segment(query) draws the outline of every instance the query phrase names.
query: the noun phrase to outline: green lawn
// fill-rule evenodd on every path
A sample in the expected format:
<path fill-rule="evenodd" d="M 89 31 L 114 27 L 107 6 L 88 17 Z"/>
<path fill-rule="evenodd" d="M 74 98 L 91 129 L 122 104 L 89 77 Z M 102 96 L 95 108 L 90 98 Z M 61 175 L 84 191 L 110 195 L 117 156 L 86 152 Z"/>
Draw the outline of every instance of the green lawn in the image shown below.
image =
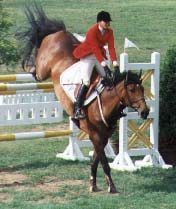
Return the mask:
<path fill-rule="evenodd" d="M 145 62 L 150 60 L 150 54 L 154 51 L 160 52 L 162 61 L 168 47 L 176 43 L 176 23 L 175 19 L 176 9 L 176 0 L 150 0 L 146 1 L 142 0 L 111 0 L 107 1 L 103 0 L 62 0 L 44 0 L 42 1 L 36 0 L 36 2 L 40 2 L 49 17 L 63 19 L 69 31 L 85 34 L 87 30 L 96 20 L 96 14 L 102 10 L 110 11 L 113 21 L 111 25 L 114 30 L 116 42 L 116 48 L 119 54 L 123 52 L 124 38 L 127 37 L 139 46 L 140 50 L 132 49 L 127 49 L 131 60 L 135 62 Z M 13 33 L 26 25 L 23 9 L 24 7 L 24 1 L 29 3 L 33 1 L 17 0 L 3 0 L 2 2 L 3 6 L 7 9 L 14 21 L 15 25 L 12 32 Z"/>
<path fill-rule="evenodd" d="M 90 162 L 76 162 L 66 161 L 56 158 L 55 154 L 64 150 L 68 142 L 67 138 L 50 139 L 29 141 L 1 142 L 0 151 L 1 158 L 0 163 L 0 208 L 5 209 L 9 208 L 18 209 L 46 209 L 51 208 L 68 209 L 92 209 L 96 208 L 101 209 L 168 209 L 176 209 L 176 186 L 175 169 L 164 170 L 157 168 L 145 168 L 132 173 L 112 170 L 112 176 L 117 187 L 120 192 L 120 195 L 111 195 L 107 193 L 107 188 L 101 166 L 99 167 L 97 180 L 99 188 L 103 191 L 92 194 L 88 191 L 89 184 Z M 83 149 L 84 154 L 87 154 L 89 149 Z"/>

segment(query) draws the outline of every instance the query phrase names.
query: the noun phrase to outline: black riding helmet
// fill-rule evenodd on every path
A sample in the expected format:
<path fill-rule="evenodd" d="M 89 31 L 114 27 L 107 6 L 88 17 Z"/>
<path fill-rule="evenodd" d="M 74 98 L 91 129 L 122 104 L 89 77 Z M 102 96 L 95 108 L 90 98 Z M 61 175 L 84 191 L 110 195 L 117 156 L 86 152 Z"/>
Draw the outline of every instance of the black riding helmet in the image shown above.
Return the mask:
<path fill-rule="evenodd" d="M 112 20 L 109 13 L 105 11 L 102 11 L 98 13 L 97 16 L 97 22 L 101 21 L 108 22 L 112 21 Z"/>

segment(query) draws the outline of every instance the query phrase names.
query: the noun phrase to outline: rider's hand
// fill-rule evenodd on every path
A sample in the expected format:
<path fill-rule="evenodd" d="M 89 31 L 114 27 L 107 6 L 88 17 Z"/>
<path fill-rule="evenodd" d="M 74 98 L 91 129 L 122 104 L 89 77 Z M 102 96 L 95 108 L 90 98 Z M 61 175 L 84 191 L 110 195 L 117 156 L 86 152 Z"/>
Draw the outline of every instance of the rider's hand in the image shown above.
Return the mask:
<path fill-rule="evenodd" d="M 114 66 L 114 71 L 115 71 L 119 74 L 120 73 L 120 69 L 119 66 Z"/>
<path fill-rule="evenodd" d="M 113 86 L 113 76 L 112 72 L 108 66 L 107 67 L 106 62 L 103 61 L 101 64 L 104 69 L 105 73 L 105 78 L 104 76 L 103 82 L 105 86 Z"/>
<path fill-rule="evenodd" d="M 104 69 L 106 76 L 107 79 L 111 80 L 112 78 L 112 73 L 108 66 L 105 66 Z"/>
<path fill-rule="evenodd" d="M 120 74 L 120 70 L 119 65 L 117 61 L 113 61 L 114 73 L 119 74 Z"/>
<path fill-rule="evenodd" d="M 107 86 L 112 87 L 113 85 L 113 76 L 112 72 L 107 65 L 106 67 L 105 65 L 104 69 L 105 73 L 104 82 L 105 86 Z"/>

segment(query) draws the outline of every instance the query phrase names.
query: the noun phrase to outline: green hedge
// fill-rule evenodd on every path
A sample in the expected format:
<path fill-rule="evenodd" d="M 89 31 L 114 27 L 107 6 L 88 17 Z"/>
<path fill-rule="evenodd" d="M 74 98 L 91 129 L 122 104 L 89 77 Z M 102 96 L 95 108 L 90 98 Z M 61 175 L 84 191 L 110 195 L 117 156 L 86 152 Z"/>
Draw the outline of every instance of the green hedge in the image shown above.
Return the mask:
<path fill-rule="evenodd" d="M 176 45 L 171 47 L 167 50 L 167 52 L 164 61 L 161 73 L 160 90 L 160 111 L 159 118 L 160 116 L 159 123 L 159 138 L 161 146 L 164 143 L 172 144 L 170 143 L 175 143 L 176 135 Z"/>

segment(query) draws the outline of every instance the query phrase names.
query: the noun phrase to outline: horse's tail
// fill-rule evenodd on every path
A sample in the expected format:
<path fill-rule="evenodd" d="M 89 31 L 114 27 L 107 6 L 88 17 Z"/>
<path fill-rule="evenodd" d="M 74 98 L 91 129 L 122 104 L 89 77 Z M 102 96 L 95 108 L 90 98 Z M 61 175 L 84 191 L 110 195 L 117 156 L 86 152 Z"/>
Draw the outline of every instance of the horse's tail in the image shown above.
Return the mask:
<path fill-rule="evenodd" d="M 17 36 L 18 37 L 24 41 L 24 45 L 21 49 L 21 54 L 23 55 L 22 64 L 23 69 L 26 67 L 24 66 L 30 64 L 34 64 L 35 63 L 31 63 L 31 57 L 35 57 L 37 50 L 40 46 L 43 39 L 45 37 L 50 34 L 63 30 L 65 31 L 66 29 L 64 22 L 60 20 L 49 19 L 46 15 L 42 7 L 35 2 L 32 6 L 32 10 L 27 4 L 25 7 L 25 14 L 27 18 L 29 25 L 28 29 L 25 31 L 18 33 Z"/>

